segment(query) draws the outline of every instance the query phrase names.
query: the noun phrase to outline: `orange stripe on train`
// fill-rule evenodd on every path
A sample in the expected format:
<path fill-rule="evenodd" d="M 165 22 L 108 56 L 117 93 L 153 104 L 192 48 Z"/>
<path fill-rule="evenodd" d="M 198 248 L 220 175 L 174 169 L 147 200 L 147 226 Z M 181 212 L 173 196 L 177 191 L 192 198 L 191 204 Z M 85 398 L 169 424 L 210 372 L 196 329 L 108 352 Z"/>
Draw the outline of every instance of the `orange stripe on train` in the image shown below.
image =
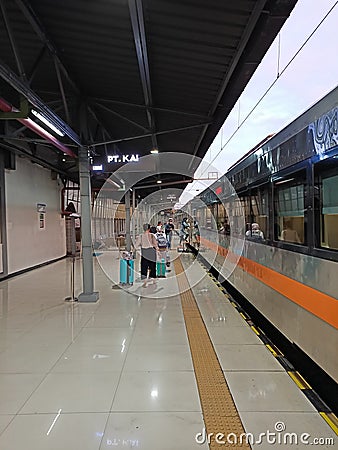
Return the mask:
<path fill-rule="evenodd" d="M 243 270 L 292 301 L 336 328 L 338 328 L 338 300 L 328 295 L 279 273 L 254 261 L 241 256 L 239 259 L 238 264 Z M 224 257 L 230 252 L 223 247 L 219 246 L 215 243 L 204 238 L 201 238 L 202 244 Z M 237 259 L 237 256 L 230 253 L 229 256 L 233 256 Z"/>

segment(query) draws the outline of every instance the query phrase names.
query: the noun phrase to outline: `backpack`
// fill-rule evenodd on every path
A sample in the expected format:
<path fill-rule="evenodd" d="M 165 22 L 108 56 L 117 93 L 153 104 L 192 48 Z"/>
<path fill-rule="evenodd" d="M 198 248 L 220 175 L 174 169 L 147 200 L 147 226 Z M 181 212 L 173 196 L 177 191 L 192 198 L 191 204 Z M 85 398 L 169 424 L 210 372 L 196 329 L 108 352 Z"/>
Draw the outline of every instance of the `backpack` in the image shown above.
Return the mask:
<path fill-rule="evenodd" d="M 166 248 L 167 246 L 167 241 L 164 235 L 163 234 L 159 234 L 155 237 L 157 238 L 158 246 L 160 248 Z"/>

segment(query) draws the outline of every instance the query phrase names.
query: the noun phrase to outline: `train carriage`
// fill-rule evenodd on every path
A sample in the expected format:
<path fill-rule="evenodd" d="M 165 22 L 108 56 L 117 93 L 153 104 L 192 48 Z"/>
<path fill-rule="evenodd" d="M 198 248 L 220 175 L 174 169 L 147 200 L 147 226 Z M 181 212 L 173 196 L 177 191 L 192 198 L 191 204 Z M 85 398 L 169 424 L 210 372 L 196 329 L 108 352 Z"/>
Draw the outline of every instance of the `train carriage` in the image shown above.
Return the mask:
<path fill-rule="evenodd" d="M 338 360 L 337 356 L 338 340 L 338 131 L 338 88 L 336 88 L 277 134 L 268 137 L 238 162 L 217 182 L 198 196 L 198 202 L 192 208 L 199 222 L 203 247 L 211 249 L 216 253 L 216 261 L 211 253 L 205 252 L 204 257 L 242 294 L 276 327 L 292 342 L 296 344 L 322 368 L 329 376 L 338 382 Z M 228 270 L 227 256 L 234 251 L 229 243 L 231 238 L 242 241 L 243 249 L 234 270 Z M 258 224 L 264 238 L 258 240 L 249 234 L 252 222 Z M 238 194 L 236 198 L 225 187 L 228 179 Z"/>

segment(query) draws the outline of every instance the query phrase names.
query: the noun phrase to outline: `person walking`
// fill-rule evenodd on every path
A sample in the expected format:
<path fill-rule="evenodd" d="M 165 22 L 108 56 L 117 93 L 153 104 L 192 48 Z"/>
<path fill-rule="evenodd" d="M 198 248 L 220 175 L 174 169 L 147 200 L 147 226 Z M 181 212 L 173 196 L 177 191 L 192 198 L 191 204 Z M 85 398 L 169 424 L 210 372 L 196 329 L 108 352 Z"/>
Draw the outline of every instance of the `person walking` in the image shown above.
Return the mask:
<path fill-rule="evenodd" d="M 174 228 L 173 219 L 171 218 L 169 218 L 169 220 L 165 226 L 165 233 L 168 244 L 168 249 L 171 249 L 171 245 L 173 232 Z"/>

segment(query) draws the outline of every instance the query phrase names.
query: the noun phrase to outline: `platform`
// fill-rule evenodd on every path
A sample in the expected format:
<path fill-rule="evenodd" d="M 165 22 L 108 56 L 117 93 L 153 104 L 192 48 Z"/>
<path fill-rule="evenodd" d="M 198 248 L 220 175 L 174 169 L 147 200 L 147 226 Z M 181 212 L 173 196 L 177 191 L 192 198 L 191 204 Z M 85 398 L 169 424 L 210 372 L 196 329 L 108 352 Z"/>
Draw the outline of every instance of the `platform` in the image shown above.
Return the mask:
<path fill-rule="evenodd" d="M 196 352 L 206 344 L 209 335 L 220 369 L 214 368 L 222 378 L 222 389 L 228 387 L 229 397 L 218 399 L 224 409 L 234 411 L 233 420 L 255 439 L 252 449 L 268 450 L 278 446 L 287 449 L 305 449 L 309 446 L 300 442 L 307 432 L 309 444 L 317 438 L 336 440 L 319 448 L 333 448 L 338 443 L 335 434 L 238 312 L 192 254 L 183 254 L 172 264 L 170 278 L 157 280 L 156 285 L 143 288 L 136 282 L 129 292 L 123 289 L 112 289 L 113 283 L 102 270 L 99 260 L 108 257 L 103 254 L 95 258 L 95 289 L 101 293 L 98 304 L 67 303 L 63 299 L 69 295 L 70 278 L 70 260 L 63 260 L 12 278 L 0 284 L 0 448 L 4 450 L 51 450 L 70 449 L 93 450 L 113 448 L 140 448 L 150 450 L 184 450 L 209 448 L 204 432 L 206 425 L 209 433 L 212 421 L 219 416 L 216 401 L 218 392 L 223 391 L 196 373 L 196 354 L 192 356 L 191 347 Z M 251 448 L 246 445 L 216 445 L 215 436 L 217 432 L 234 439 L 238 429 L 217 429 L 219 422 L 215 422 L 210 439 L 210 448 Z M 266 438 L 268 431 L 283 440 L 285 433 L 294 433 L 299 444 L 274 444 Z M 201 352 L 202 359 L 197 362 L 202 371 L 210 365 L 211 352 Z M 80 292 L 80 260 L 76 260 L 76 292 Z M 174 272 L 181 266 L 184 270 L 178 277 Z"/>

